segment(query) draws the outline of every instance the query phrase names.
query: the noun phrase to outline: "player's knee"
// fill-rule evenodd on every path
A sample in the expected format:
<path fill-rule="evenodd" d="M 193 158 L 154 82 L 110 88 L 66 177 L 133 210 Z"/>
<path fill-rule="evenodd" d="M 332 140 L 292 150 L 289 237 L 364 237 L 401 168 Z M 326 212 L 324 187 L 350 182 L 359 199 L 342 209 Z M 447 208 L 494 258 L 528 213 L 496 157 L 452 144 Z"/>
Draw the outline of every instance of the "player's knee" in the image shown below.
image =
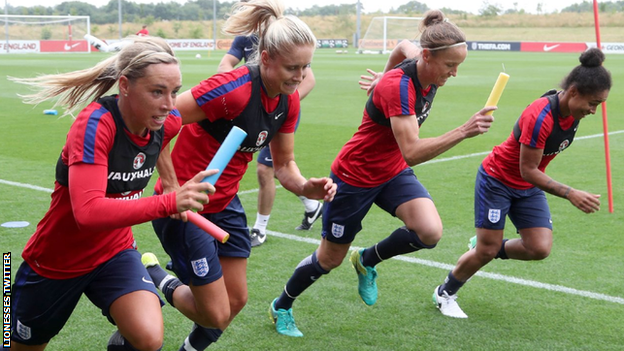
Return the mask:
<path fill-rule="evenodd" d="M 427 233 L 427 234 L 420 237 L 422 242 L 427 245 L 434 246 L 432 245 L 437 245 L 437 244 L 440 240 L 442 236 L 442 230 L 438 230 L 440 231 L 435 231 Z"/>
<path fill-rule="evenodd" d="M 344 260 L 344 256 L 336 255 L 321 255 L 318 259 L 318 267 L 323 270 L 328 272 L 341 265 Z"/>
<path fill-rule="evenodd" d="M 333 269 L 339 266 L 343 261 L 346 254 L 342 255 L 334 252 L 325 252 L 318 250 L 310 256 L 311 263 L 315 268 L 317 272 L 315 273 L 325 274 L 329 273 Z"/>
<path fill-rule="evenodd" d="M 245 306 L 248 300 L 248 296 L 245 292 L 245 294 L 241 294 L 236 296 L 230 296 L 230 301 L 231 319 L 233 319 Z"/>
<path fill-rule="evenodd" d="M 214 328 L 218 329 L 223 330 L 229 325 L 231 312 L 228 305 L 228 308 L 211 309 L 208 311 L 200 311 L 200 316 L 195 322 L 201 326 L 207 328 Z"/>
<path fill-rule="evenodd" d="M 230 322 L 230 318 L 228 316 L 227 320 L 226 318 L 222 318 L 217 321 L 214 323 L 214 327 L 215 329 L 224 330 L 229 326 Z"/>
<path fill-rule="evenodd" d="M 545 246 L 540 246 L 532 248 L 532 250 L 530 250 L 531 258 L 534 260 L 541 260 L 546 259 L 549 255 L 551 250 L 550 246 L 543 245 Z"/>
<path fill-rule="evenodd" d="M 418 237 L 422 243 L 431 246 L 435 246 L 441 240 L 443 230 L 442 225 L 432 224 L 421 228 L 417 230 L 411 230 L 417 233 Z"/>
<path fill-rule="evenodd" d="M 321 267 L 328 272 L 340 266 L 344 259 L 344 256 L 343 259 L 340 260 L 331 258 L 333 259 L 326 260 L 326 262 L 320 263 Z"/>
<path fill-rule="evenodd" d="M 497 255 L 500 250 L 500 244 L 496 245 L 489 245 L 483 244 L 479 242 L 476 247 L 476 256 L 479 261 L 484 265 L 493 260 Z"/>
<path fill-rule="evenodd" d="M 257 167 L 257 176 L 258 180 L 261 185 L 266 184 L 269 182 L 273 182 L 274 180 L 274 172 L 273 168 L 267 166 L 259 163 Z"/>
<path fill-rule="evenodd" d="M 156 351 L 161 350 L 163 343 L 163 337 L 162 333 L 154 331 L 148 331 L 141 333 L 141 335 L 133 335 L 132 338 L 128 338 L 128 342 L 136 349 L 140 351 Z"/>

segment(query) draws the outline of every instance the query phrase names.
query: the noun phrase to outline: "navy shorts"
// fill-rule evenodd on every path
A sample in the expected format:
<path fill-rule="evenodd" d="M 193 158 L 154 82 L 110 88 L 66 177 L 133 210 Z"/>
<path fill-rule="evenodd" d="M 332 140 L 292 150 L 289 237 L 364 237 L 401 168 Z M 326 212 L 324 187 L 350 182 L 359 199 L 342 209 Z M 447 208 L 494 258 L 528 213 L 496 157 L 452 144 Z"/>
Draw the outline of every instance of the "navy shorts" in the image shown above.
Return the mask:
<path fill-rule="evenodd" d="M 322 236 L 332 242 L 344 244 L 353 242 L 357 233 L 362 229 L 362 221 L 370 209 L 373 203 L 393 216 L 396 216 L 396 209 L 402 204 L 416 198 L 431 198 L 430 194 L 419 181 L 411 168 L 406 168 L 389 181 L 379 186 L 371 188 L 364 188 L 352 186 L 344 182 L 331 172 L 330 177 L 337 185 L 337 190 L 333 201 L 324 203 L 322 220 L 323 224 Z"/>
<path fill-rule="evenodd" d="M 272 156 L 270 150 L 271 149 L 267 146 L 259 151 L 257 158 L 257 162 L 271 168 L 273 168 L 273 163 Z"/>
<path fill-rule="evenodd" d="M 536 227 L 543 227 L 552 230 L 552 220 L 546 197 L 543 191 L 536 187 L 524 190 L 515 189 L 507 186 L 495 178 L 487 174 L 481 165 L 476 178 L 474 204 L 475 227 L 494 230 L 504 230 L 506 215 L 510 218 L 517 230 Z"/>
<path fill-rule="evenodd" d="M 250 256 L 251 246 L 246 216 L 239 199 L 236 195 L 222 212 L 202 215 L 231 235 L 224 245 L 190 222 L 185 222 L 167 217 L 152 221 L 155 231 L 161 242 L 163 247 L 172 260 L 172 269 L 183 283 L 188 285 L 191 283 L 196 286 L 206 285 L 215 281 L 222 277 L 222 271 L 218 256 L 247 258 Z"/>
<path fill-rule="evenodd" d="M 271 149 L 267 146 L 259 151 L 257 158 L 257 162 L 271 168 L 273 168 L 273 163 L 272 156 L 270 150 Z M 301 112 L 299 112 L 299 115 L 296 123 L 295 130 L 296 131 L 300 122 Z"/>
<path fill-rule="evenodd" d="M 147 290 L 159 296 L 153 283 L 147 271 L 141 262 L 141 255 L 137 250 L 129 249 L 121 252 L 89 273 L 75 278 L 67 279 L 51 279 L 38 275 L 26 262 L 22 263 L 16 274 L 12 292 L 13 296 L 12 323 L 12 340 L 27 345 L 40 345 L 48 342 L 59 333 L 71 315 L 83 293 L 87 296 L 92 303 L 101 309 L 103 315 L 114 323 L 109 313 L 109 308 L 114 301 L 123 295 L 136 291 Z"/>

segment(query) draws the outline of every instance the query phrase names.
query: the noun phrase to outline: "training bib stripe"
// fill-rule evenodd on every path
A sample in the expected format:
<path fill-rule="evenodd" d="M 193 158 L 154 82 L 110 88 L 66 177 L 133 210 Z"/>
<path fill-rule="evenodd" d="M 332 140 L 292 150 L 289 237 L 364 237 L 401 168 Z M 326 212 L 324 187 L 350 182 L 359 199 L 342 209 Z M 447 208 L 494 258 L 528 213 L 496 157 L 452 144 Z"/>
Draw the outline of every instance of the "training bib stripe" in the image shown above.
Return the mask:
<path fill-rule="evenodd" d="M 410 77 L 406 75 L 401 76 L 400 85 L 400 92 L 401 110 L 403 115 L 410 115 L 409 102 L 409 95 Z"/>
<path fill-rule="evenodd" d="M 181 116 L 180 112 L 176 109 L 174 107 L 174 109 L 170 111 L 170 115 L 172 115 L 178 118 L 181 118 Z"/>
<path fill-rule="evenodd" d="M 95 148 L 96 138 L 97 129 L 102 116 L 109 112 L 105 108 L 101 106 L 100 108 L 92 112 L 89 118 L 85 132 L 83 144 L 83 153 L 82 162 L 91 164 L 94 163 Z"/>
<path fill-rule="evenodd" d="M 207 103 L 228 93 L 231 92 L 244 85 L 251 82 L 251 78 L 250 74 L 246 74 L 236 79 L 204 93 L 196 99 L 198 105 L 202 106 Z"/>
<path fill-rule="evenodd" d="M 544 108 L 540 113 L 536 120 L 531 139 L 530 146 L 532 147 L 536 147 L 541 128 L 544 122 L 545 118 L 549 115 L 550 111 L 550 104 L 546 104 Z"/>

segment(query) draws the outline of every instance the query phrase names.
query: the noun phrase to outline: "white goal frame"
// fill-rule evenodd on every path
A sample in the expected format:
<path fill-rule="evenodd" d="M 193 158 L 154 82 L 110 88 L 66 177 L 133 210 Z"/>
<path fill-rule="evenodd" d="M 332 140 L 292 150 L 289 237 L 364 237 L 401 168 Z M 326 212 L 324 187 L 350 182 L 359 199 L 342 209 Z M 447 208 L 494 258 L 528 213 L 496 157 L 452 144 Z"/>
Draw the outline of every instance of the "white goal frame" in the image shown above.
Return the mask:
<path fill-rule="evenodd" d="M 0 23 L 4 28 L 5 36 L 4 40 L 0 40 L 0 46 L 4 47 L 0 52 L 0 54 L 5 53 L 11 53 L 11 47 L 28 42 L 44 42 L 45 40 L 40 35 L 36 38 L 27 38 L 20 35 L 19 30 L 15 30 L 11 31 L 11 25 L 20 26 L 22 25 L 27 26 L 31 25 L 45 27 L 46 25 L 55 26 L 66 24 L 68 29 L 63 33 L 63 38 L 58 35 L 54 36 L 54 31 L 50 32 L 52 36 L 49 40 L 73 42 L 86 42 L 83 36 L 91 34 L 90 16 L 52 15 L 8 15 L 0 14 Z M 91 52 L 91 45 L 87 45 L 84 52 Z M 78 22 L 82 25 L 77 26 Z M 72 21 L 74 26 L 72 30 Z"/>
<path fill-rule="evenodd" d="M 410 17 L 388 16 L 383 16 L 379 17 L 374 17 L 371 21 L 364 36 L 358 45 L 358 53 L 389 53 L 393 48 L 393 40 L 396 40 L 395 46 L 400 40 L 415 40 L 420 34 L 418 31 L 418 25 L 423 19 L 423 17 Z M 414 33 L 402 33 L 403 37 L 396 37 L 396 34 L 389 33 L 388 28 L 388 20 L 393 21 L 416 21 L 416 26 Z M 374 34 L 370 31 L 375 31 L 377 23 L 376 21 L 382 20 L 382 33 L 381 38 L 378 39 L 369 37 Z"/>

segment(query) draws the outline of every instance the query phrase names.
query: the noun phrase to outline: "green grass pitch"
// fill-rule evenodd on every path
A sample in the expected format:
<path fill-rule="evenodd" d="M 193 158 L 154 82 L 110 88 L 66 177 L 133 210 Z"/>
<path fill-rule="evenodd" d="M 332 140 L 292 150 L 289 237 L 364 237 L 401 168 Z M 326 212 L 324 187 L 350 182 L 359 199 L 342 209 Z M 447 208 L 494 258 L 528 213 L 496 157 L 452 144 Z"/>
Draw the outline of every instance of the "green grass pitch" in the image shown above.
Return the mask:
<path fill-rule="evenodd" d="M 609 213 L 601 110 L 582 121 L 574 145 L 554 160 L 546 171 L 551 177 L 572 187 L 602 194 L 602 210 L 589 216 L 574 208 L 567 200 L 549 196 L 554 225 L 554 244 L 550 258 L 540 262 L 494 261 L 460 291 L 459 303 L 470 318 L 461 321 L 442 316 L 431 303 L 431 294 L 466 248 L 467 241 L 473 234 L 473 188 L 476 169 L 487 151 L 507 137 L 522 109 L 545 91 L 556 86 L 577 63 L 579 54 L 470 52 L 458 75 L 439 90 L 430 117 L 421 129 L 421 137 L 437 136 L 461 124 L 482 107 L 500 71 L 504 69 L 511 77 L 498 106 L 495 123 L 488 133 L 465 141 L 431 162 L 414 167 L 417 175 L 433 196 L 444 224 L 444 235 L 436 248 L 384 262 L 378 266 L 379 301 L 372 307 L 364 306 L 357 294 L 357 279 L 347 261 L 304 293 L 294 305 L 294 316 L 305 337 L 298 340 L 277 335 L 267 315 L 269 303 L 278 295 L 298 262 L 315 249 L 320 236 L 320 222 L 309 232 L 295 232 L 304 210 L 297 198 L 280 187 L 269 225 L 269 238 L 263 246 L 253 249 L 248 268 L 249 302 L 212 349 L 217 350 L 503 350 L 620 350 L 624 342 L 623 241 L 622 237 L 624 153 L 624 56 L 608 55 L 605 65 L 612 73 L 614 84 L 608 103 L 614 213 Z M 8 81 L 6 75 L 24 77 L 89 67 L 107 56 L 99 54 L 0 55 L 0 222 L 29 221 L 30 227 L 13 229 L 0 227 L 1 252 L 12 252 L 13 275 L 21 262 L 20 252 L 49 205 L 49 189 L 53 189 L 54 167 L 72 119 L 42 114 L 52 104 L 23 105 L 16 93 L 28 93 L 27 88 Z M 302 121 L 296 136 L 296 159 L 305 177 L 328 176 L 331 161 L 360 124 L 366 95 L 356 83 L 367 68 L 382 70 L 387 55 L 336 54 L 332 49 L 318 49 L 313 64 L 317 85 L 302 103 Z M 48 350 L 103 350 L 114 328 L 86 298 L 82 300 L 63 330 L 49 345 Z M 214 73 L 223 52 L 202 53 L 202 59 L 195 59 L 196 52 L 180 52 L 184 90 Z M 375 207 L 370 213 L 353 245 L 364 248 L 387 236 L 401 223 Z M 192 323 L 169 305 L 162 308 L 165 320 L 165 350 L 177 350 L 190 329 Z M 254 161 L 241 184 L 240 196 L 251 224 L 255 218 L 257 189 Z M 154 251 L 163 263 L 168 259 L 148 223 L 133 228 L 141 251 Z M 505 237 L 517 236 L 509 223 Z"/>

